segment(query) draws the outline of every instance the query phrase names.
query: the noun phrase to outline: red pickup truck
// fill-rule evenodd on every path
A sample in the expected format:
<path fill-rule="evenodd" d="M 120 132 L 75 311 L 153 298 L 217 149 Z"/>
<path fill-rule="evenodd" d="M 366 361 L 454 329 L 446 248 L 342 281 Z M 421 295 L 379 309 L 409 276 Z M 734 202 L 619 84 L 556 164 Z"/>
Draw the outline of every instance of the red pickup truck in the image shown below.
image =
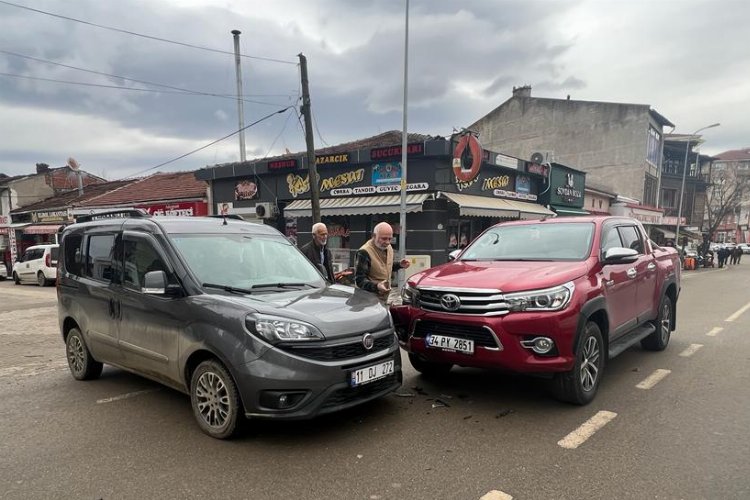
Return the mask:
<path fill-rule="evenodd" d="M 399 339 L 415 369 L 426 375 L 445 374 L 455 365 L 552 376 L 557 397 L 564 401 L 582 405 L 593 401 L 607 361 L 638 342 L 647 350 L 659 351 L 666 348 L 675 325 L 676 305 L 680 290 L 680 262 L 676 249 L 658 246 L 650 240 L 639 222 L 630 218 L 593 216 L 501 223 L 486 230 L 454 260 L 411 276 L 402 291 L 403 305 L 391 309 Z"/>

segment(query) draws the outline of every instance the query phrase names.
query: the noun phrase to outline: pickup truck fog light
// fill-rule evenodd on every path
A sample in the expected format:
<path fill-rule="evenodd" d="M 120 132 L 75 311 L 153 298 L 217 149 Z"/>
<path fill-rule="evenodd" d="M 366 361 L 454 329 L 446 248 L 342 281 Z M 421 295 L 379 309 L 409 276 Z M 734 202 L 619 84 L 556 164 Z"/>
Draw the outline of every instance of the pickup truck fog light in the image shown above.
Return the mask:
<path fill-rule="evenodd" d="M 306 392 L 294 392 L 272 391 L 262 391 L 260 398 L 260 405 L 270 409 L 288 409 L 297 405 L 305 396 Z"/>
<path fill-rule="evenodd" d="M 537 336 L 535 337 L 528 337 L 524 340 L 520 341 L 523 347 L 532 350 L 535 354 L 545 355 L 554 354 L 556 350 L 554 341 L 551 338 L 542 336 Z"/>

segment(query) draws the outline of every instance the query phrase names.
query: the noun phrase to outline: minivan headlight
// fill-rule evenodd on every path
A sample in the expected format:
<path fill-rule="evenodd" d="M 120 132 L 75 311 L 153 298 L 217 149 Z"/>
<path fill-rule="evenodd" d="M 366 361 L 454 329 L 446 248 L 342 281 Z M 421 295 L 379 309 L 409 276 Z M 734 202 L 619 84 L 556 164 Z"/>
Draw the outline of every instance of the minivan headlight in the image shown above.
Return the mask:
<path fill-rule="evenodd" d="M 300 321 L 296 321 L 274 316 L 259 314 L 251 314 L 246 317 L 245 321 L 247 329 L 252 333 L 272 343 L 283 341 L 304 341 L 325 340 L 323 335 L 314 325 Z"/>
<path fill-rule="evenodd" d="M 419 293 L 416 287 L 410 286 L 408 283 L 402 288 L 401 292 L 402 304 L 407 305 L 416 305 L 418 299 Z"/>
<path fill-rule="evenodd" d="M 552 288 L 505 294 L 505 299 L 510 311 L 555 311 L 563 309 L 569 304 L 575 288 L 573 282 L 569 282 L 562 285 Z"/>

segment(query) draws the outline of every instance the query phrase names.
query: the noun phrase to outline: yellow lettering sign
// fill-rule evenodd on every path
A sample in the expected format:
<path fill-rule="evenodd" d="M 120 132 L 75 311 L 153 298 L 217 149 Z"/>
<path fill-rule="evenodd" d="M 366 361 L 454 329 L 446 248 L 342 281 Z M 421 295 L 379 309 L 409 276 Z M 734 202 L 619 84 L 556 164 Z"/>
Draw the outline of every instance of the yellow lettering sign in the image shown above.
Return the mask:
<path fill-rule="evenodd" d="M 354 171 L 346 172 L 323 180 L 321 184 L 321 191 L 325 191 L 333 189 L 339 188 L 359 182 L 361 182 L 364 178 L 365 169 L 364 168 Z"/>
<path fill-rule="evenodd" d="M 293 174 L 287 175 L 287 180 L 290 194 L 295 198 L 299 195 L 308 192 L 310 188 L 309 177 L 301 178 L 303 177 Z"/>
<path fill-rule="evenodd" d="M 506 175 L 502 176 L 495 177 L 483 179 L 482 190 L 492 190 L 507 187 L 510 183 L 510 176 Z"/>

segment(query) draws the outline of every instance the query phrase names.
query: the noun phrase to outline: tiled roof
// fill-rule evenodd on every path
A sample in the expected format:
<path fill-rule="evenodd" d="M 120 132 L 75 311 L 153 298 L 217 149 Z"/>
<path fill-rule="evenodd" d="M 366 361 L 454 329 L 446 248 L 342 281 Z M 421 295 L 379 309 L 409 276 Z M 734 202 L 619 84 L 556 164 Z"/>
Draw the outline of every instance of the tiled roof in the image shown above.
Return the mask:
<path fill-rule="evenodd" d="M 723 161 L 729 161 L 750 160 L 750 147 L 746 147 L 741 149 L 735 150 L 731 150 L 720 153 L 713 157 Z"/>
<path fill-rule="evenodd" d="M 51 183 L 51 187 L 56 191 L 77 188 L 78 184 L 78 174 L 68 166 L 51 169 L 47 172 L 43 172 L 38 175 L 48 174 Z M 82 182 L 84 186 L 106 182 L 106 180 L 97 176 L 95 176 L 85 171 L 81 171 L 82 177 Z"/>
<path fill-rule="evenodd" d="M 117 181 L 107 182 L 84 186 L 84 191 L 83 195 L 79 196 L 77 188 L 29 205 L 26 205 L 12 212 L 26 212 L 51 209 L 56 209 L 66 207 L 74 207 L 86 205 L 86 201 L 133 182 L 135 180 L 121 180 Z"/>
<path fill-rule="evenodd" d="M 87 201 L 84 206 L 113 206 L 141 202 L 167 201 L 187 199 L 202 198 L 206 196 L 206 183 L 195 178 L 193 171 L 173 173 L 158 173 L 151 176 L 135 180 L 123 186 Z"/>

